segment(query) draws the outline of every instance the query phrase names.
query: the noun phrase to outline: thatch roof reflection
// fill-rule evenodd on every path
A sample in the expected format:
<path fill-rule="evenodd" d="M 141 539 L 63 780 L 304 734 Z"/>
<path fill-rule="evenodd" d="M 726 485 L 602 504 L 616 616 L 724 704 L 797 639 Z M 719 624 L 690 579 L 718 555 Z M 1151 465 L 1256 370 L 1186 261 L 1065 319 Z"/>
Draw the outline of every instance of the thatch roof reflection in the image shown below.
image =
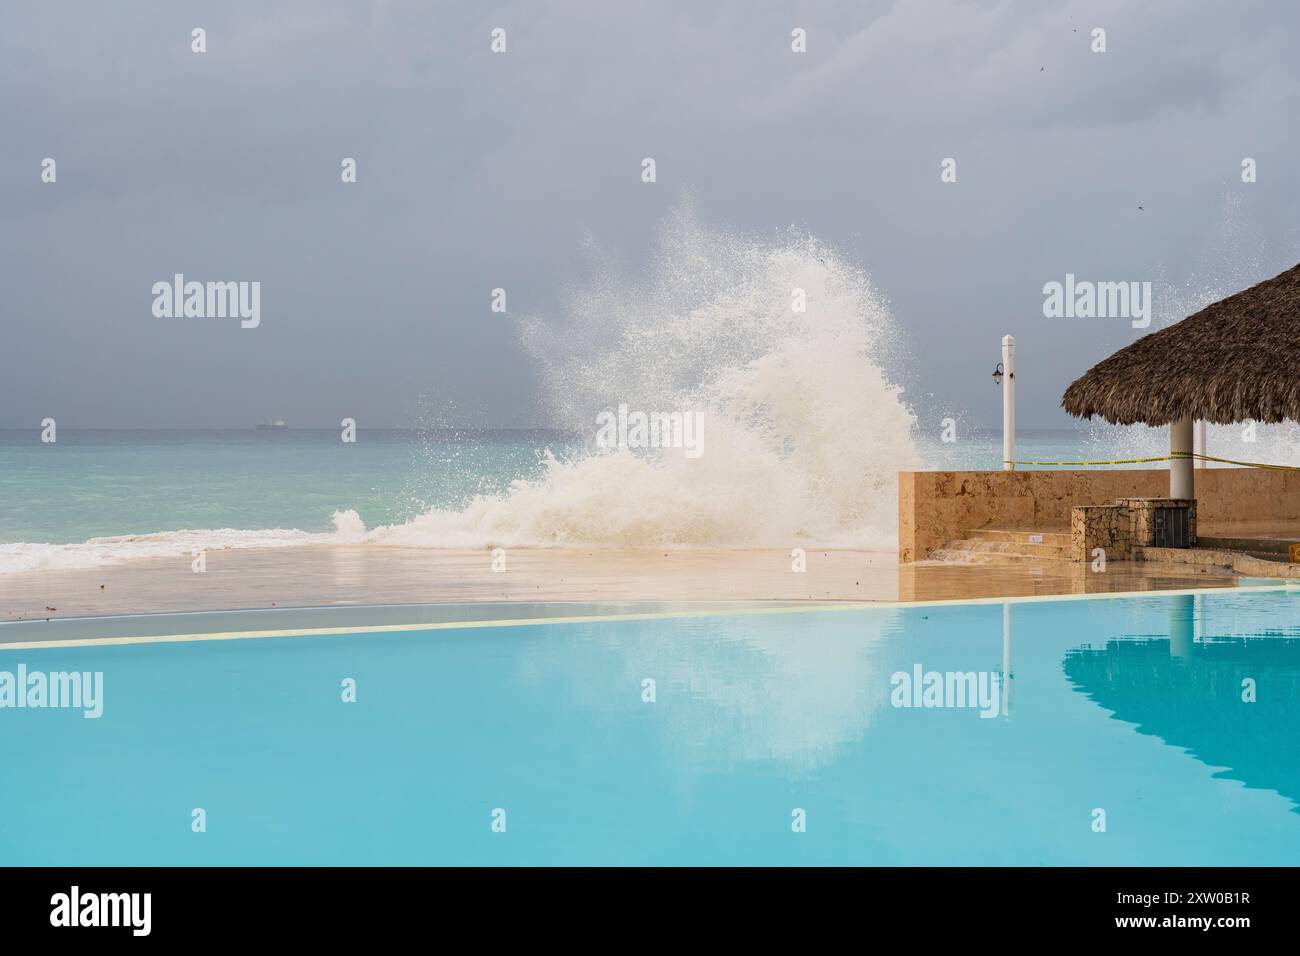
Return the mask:
<path fill-rule="evenodd" d="M 1063 666 L 1065 674 L 1080 691 L 1121 720 L 1136 724 L 1138 732 L 1156 736 L 1170 745 L 1186 749 L 1199 760 L 1220 770 L 1215 774 L 1240 781 L 1248 787 L 1273 790 L 1289 798 L 1300 813 L 1300 748 L 1295 743 L 1300 733 L 1300 639 L 1278 636 L 1224 638 L 1192 643 L 1184 656 L 1173 656 L 1169 639 L 1111 640 L 1102 649 L 1083 648 L 1067 653 Z M 1257 702 L 1243 703 L 1243 679 L 1255 679 Z"/>

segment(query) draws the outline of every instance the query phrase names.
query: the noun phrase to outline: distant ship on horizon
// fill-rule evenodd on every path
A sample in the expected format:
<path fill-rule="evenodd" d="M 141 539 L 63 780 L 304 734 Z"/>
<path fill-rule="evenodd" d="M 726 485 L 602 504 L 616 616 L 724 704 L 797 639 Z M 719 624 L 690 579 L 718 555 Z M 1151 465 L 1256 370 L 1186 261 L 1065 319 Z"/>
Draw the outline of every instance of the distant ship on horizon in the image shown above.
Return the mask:
<path fill-rule="evenodd" d="M 260 421 L 256 424 L 255 428 L 259 430 L 283 430 L 287 429 L 287 423 L 283 420 L 268 421 Z"/>

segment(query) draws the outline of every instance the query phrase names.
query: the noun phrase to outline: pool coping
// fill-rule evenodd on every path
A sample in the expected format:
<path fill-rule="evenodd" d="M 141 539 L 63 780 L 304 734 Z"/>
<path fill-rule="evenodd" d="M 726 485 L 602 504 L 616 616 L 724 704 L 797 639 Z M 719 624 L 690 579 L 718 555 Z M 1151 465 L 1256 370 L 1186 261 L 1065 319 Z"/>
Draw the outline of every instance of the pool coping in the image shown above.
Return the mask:
<path fill-rule="evenodd" d="M 85 625 L 95 621 L 128 621 L 142 616 L 167 618 L 184 615 L 120 615 L 35 622 L 0 622 L 0 652 L 25 650 L 281 638 L 497 628 L 514 628 L 555 624 L 616 623 L 635 621 L 692 619 L 939 607 L 962 605 L 998 605 L 1219 594 L 1300 591 L 1300 582 L 1280 580 L 1269 583 L 1223 587 L 1070 594 L 923 600 L 902 602 L 872 601 L 762 605 L 742 601 L 738 607 L 708 607 L 609 614 L 564 615 L 340 626 L 320 626 L 181 633 L 145 634 L 39 640 L 4 640 L 5 630 L 25 625 L 24 629 L 78 623 Z M 284 613 L 305 612 L 359 611 L 398 608 L 409 609 L 462 608 L 474 605 L 349 605 L 346 609 L 331 607 L 277 609 Z M 219 611 L 215 612 L 184 612 L 188 615 L 237 615 L 251 611 Z M 597 605 L 601 602 L 536 602 L 551 606 L 567 604 Z"/>

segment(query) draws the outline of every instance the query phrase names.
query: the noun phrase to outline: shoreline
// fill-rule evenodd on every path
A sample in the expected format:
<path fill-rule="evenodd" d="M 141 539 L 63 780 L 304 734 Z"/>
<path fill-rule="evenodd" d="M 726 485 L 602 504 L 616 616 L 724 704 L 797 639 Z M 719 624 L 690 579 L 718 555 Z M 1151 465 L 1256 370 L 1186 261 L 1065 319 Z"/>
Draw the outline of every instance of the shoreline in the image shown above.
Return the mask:
<path fill-rule="evenodd" d="M 899 564 L 894 554 L 828 548 L 807 550 L 805 572 L 792 572 L 788 550 L 670 550 L 518 549 L 505 552 L 505 571 L 492 571 L 492 552 L 347 545 L 311 545 L 289 548 L 209 551 L 204 573 L 192 572 L 189 558 L 159 558 L 97 568 L 13 572 L 0 576 L 0 620 L 13 622 L 152 613 L 415 604 L 667 602 L 896 602 L 1233 587 L 1240 576 L 1215 569 L 1144 562 L 1113 562 L 1104 573 L 1092 574 L 1087 566 L 1049 562 L 1022 566 L 922 563 Z"/>

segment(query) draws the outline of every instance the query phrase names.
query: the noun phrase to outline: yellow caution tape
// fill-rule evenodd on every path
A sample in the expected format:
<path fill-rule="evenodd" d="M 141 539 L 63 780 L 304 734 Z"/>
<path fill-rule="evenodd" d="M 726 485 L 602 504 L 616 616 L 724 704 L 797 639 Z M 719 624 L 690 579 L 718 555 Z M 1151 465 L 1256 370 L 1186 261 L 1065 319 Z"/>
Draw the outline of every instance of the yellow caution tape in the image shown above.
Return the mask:
<path fill-rule="evenodd" d="M 1274 464 L 1249 462 L 1191 453 L 1179 453 L 1174 457 L 1183 458 L 1190 457 L 1198 460 L 1211 461 L 1249 467 L 1279 470 L 1295 470 L 1300 471 L 1300 467 Z"/>
<path fill-rule="evenodd" d="M 1129 459 L 1089 461 L 1038 461 L 1004 460 L 1004 464 L 1023 465 L 1107 465 L 1169 461 L 1177 459 L 1191 459 L 1216 462 L 1248 467 L 1282 470 L 1300 471 L 1300 467 L 1275 464 L 1248 462 L 1187 452 L 1178 452 L 1165 456 Z"/>
<path fill-rule="evenodd" d="M 1107 465 L 1133 463 L 1144 463 L 1171 460 L 1169 456 L 1114 460 L 1084 461 L 1012 461 L 1004 460 L 1004 464 L 1031 465 Z"/>

